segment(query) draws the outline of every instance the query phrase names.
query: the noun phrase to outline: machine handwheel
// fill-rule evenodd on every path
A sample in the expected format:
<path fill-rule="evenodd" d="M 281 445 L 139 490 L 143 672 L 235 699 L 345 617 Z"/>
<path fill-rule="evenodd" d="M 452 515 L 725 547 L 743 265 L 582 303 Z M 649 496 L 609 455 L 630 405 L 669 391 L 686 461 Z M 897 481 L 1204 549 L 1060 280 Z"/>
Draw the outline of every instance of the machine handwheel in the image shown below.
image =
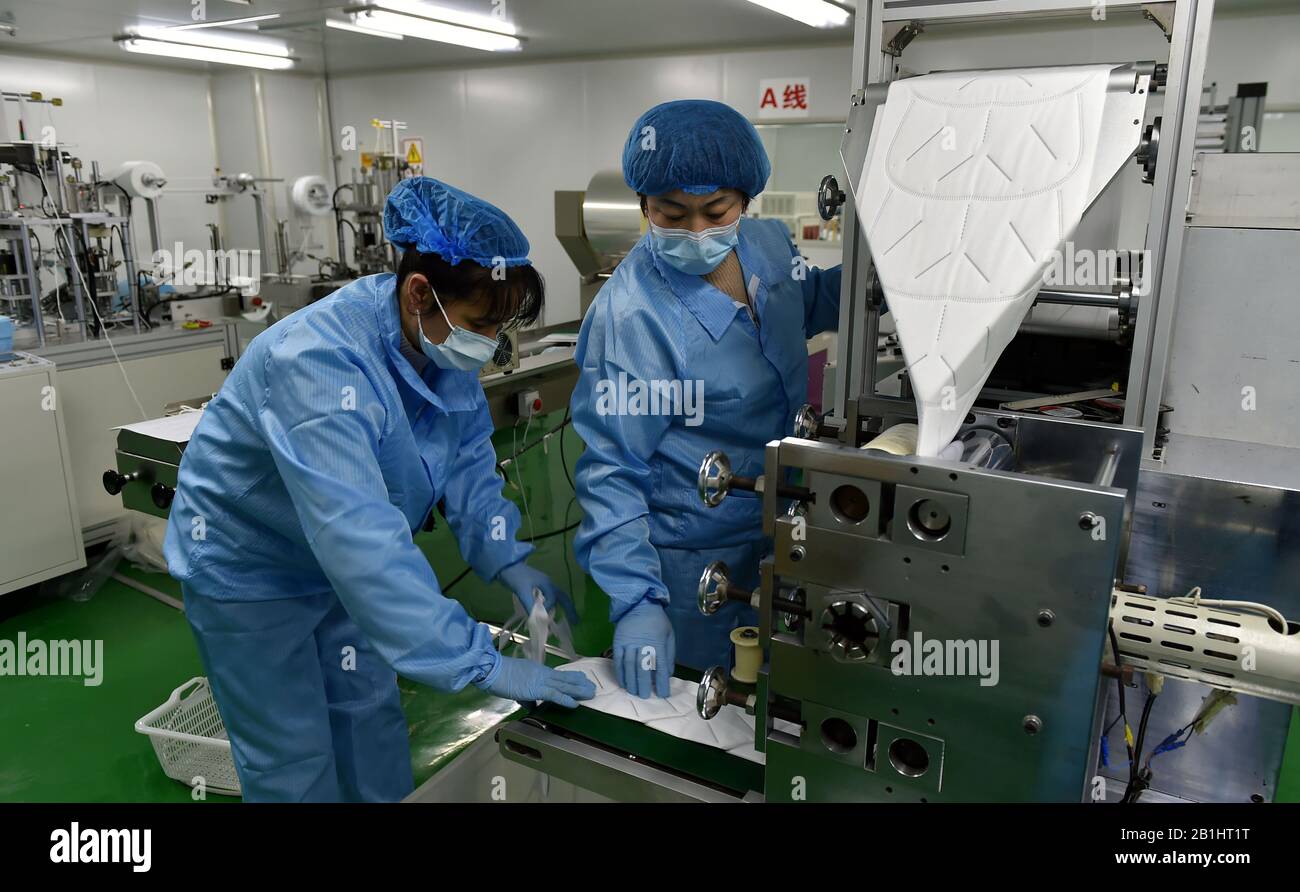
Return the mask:
<path fill-rule="evenodd" d="M 702 462 L 698 473 L 697 488 L 700 497 L 707 507 L 716 507 L 726 497 L 732 477 L 732 470 L 726 454 L 720 451 L 714 451 L 707 454 Z"/>

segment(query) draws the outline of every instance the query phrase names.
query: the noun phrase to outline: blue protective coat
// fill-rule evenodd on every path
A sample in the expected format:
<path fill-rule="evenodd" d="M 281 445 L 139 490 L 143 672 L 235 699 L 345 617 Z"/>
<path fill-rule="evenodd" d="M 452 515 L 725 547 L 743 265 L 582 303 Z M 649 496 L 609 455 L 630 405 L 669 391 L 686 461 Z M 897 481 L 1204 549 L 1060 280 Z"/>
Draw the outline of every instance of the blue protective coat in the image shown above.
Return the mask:
<path fill-rule="evenodd" d="M 276 324 L 254 339 L 201 419 L 183 455 L 165 542 L 169 570 L 184 586 L 188 614 L 231 741 L 246 799 L 398 798 L 410 790 L 409 756 L 393 672 L 445 691 L 492 680 L 500 664 L 487 629 L 442 593 L 434 571 L 411 539 L 440 498 L 464 559 L 487 581 L 531 552 L 531 545 L 515 541 L 520 512 L 502 496 L 485 397 L 475 373 L 442 370 L 430 362 L 420 374 L 403 354 L 394 275 L 363 277 Z"/>
<path fill-rule="evenodd" d="M 806 269 L 802 280 L 796 276 L 798 255 L 781 222 L 745 218 L 740 222 L 738 256 L 760 323 L 756 328 L 747 311 L 700 277 L 681 273 L 658 258 L 651 237 L 643 237 L 601 290 L 583 322 L 576 355 L 581 374 L 572 399 L 573 424 L 587 448 L 577 465 L 576 487 L 585 514 L 574 544 L 579 561 L 610 597 L 614 622 L 644 597 L 666 604 L 673 624 L 678 662 L 697 669 L 731 664 L 728 632 L 757 618 L 748 606 L 730 602 L 711 618 L 699 614 L 695 589 L 704 566 L 713 559 L 727 562 L 738 585 L 758 585 L 758 563 L 770 547 L 761 534 L 761 498 L 754 494 L 735 490 L 717 508 L 706 508 L 695 492 L 700 461 L 711 449 L 725 450 L 737 475 L 762 475 L 765 443 L 789 435 L 795 411 L 807 400 L 807 338 L 838 325 L 840 269 Z M 620 376 L 627 381 L 702 382 L 702 417 L 697 425 L 683 414 L 639 414 L 631 399 L 624 408 L 599 399 L 619 389 Z"/>

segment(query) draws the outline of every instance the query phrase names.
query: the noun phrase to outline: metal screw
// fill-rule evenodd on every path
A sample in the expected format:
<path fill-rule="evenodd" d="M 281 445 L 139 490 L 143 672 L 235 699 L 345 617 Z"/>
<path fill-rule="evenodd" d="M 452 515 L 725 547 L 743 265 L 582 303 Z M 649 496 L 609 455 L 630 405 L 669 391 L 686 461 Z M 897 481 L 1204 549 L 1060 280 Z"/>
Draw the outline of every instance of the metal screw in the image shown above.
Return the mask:
<path fill-rule="evenodd" d="M 1100 519 L 1095 513 L 1088 511 L 1080 515 L 1078 523 L 1081 530 L 1090 530 L 1096 527 Z"/>
<path fill-rule="evenodd" d="M 1037 621 L 1040 627 L 1046 628 L 1052 625 L 1055 619 L 1055 615 L 1053 611 L 1049 609 L 1043 609 L 1038 612 Z"/>
<path fill-rule="evenodd" d="M 1022 720 L 1022 726 L 1025 733 L 1032 735 L 1038 734 L 1042 727 L 1042 721 L 1037 715 L 1027 715 Z"/>
<path fill-rule="evenodd" d="M 792 547 L 789 554 L 791 560 L 796 562 L 802 560 L 806 555 L 806 551 L 804 547 L 797 544 L 796 546 Z"/>

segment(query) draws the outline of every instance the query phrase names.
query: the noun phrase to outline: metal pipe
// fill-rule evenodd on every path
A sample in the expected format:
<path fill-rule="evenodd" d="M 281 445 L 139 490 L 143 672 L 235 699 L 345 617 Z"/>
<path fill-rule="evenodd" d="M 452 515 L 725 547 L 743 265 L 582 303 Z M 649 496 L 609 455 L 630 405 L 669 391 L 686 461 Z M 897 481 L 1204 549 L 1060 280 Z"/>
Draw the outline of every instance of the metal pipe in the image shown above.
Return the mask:
<path fill-rule="evenodd" d="M 252 190 L 250 193 L 254 202 L 257 228 L 257 237 L 259 256 L 259 262 L 264 263 L 269 259 L 267 248 L 263 208 L 263 196 L 260 191 Z"/>
<path fill-rule="evenodd" d="M 147 214 L 151 247 L 152 248 L 151 261 L 161 248 L 161 239 L 158 214 L 156 204 L 157 199 L 145 199 Z"/>
<path fill-rule="evenodd" d="M 131 223 L 129 217 L 124 217 L 120 224 L 123 259 L 128 278 L 128 295 L 132 310 L 134 332 L 139 333 L 141 329 L 141 312 L 137 268 L 132 247 Z"/>
<path fill-rule="evenodd" d="M 1093 482 L 1095 486 L 1107 487 L 1111 486 L 1118 468 L 1120 450 L 1117 445 L 1111 444 L 1106 451 Z"/>
<path fill-rule="evenodd" d="M 1080 306 L 1110 309 L 1120 309 L 1120 300 L 1116 295 L 1108 293 L 1047 289 L 1039 290 L 1035 303 Z"/>

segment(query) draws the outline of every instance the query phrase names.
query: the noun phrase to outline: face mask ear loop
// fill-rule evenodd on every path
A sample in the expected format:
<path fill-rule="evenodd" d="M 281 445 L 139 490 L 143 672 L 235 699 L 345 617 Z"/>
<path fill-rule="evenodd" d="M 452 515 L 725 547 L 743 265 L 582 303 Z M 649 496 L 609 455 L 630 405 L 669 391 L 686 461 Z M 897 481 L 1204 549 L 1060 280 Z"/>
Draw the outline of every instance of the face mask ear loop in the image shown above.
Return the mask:
<path fill-rule="evenodd" d="M 430 282 L 430 289 L 440 310 L 449 328 L 449 332 L 455 330 L 456 326 L 451 323 L 441 303 L 440 298 Z"/>

